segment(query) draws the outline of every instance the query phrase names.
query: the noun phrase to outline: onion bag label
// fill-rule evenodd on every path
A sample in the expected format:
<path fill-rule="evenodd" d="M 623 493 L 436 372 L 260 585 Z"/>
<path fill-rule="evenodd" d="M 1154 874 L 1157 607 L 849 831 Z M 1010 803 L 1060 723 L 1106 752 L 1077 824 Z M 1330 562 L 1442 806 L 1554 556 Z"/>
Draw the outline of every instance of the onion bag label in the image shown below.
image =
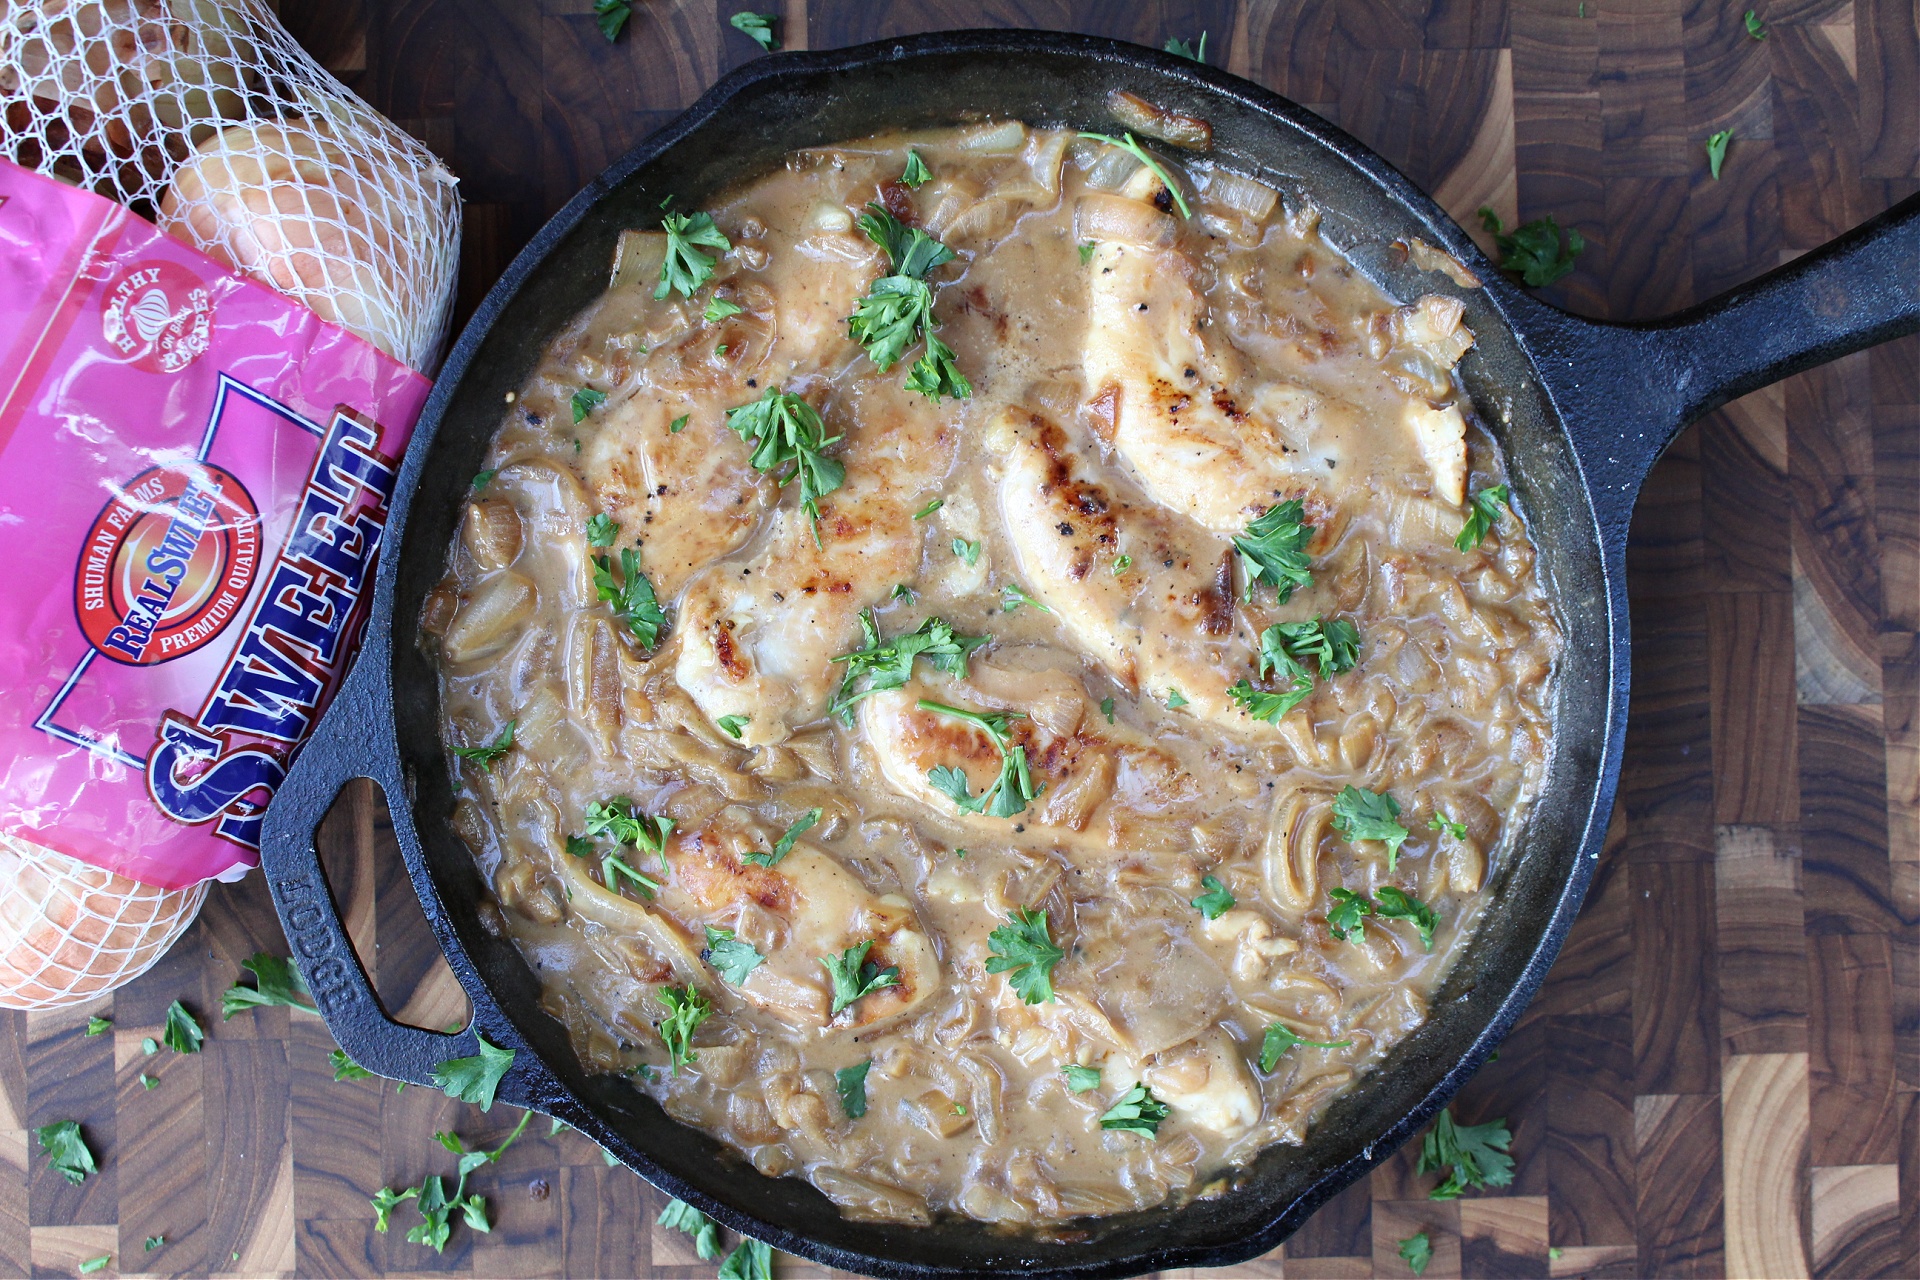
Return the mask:
<path fill-rule="evenodd" d="M 338 683 L 358 638 L 401 453 L 430 386 L 426 379 L 262 285 L 238 277 L 115 204 L 0 161 L 0 570 L 0 829 L 155 886 L 178 888 L 212 877 L 234 878 L 255 864 L 263 809 Z"/>

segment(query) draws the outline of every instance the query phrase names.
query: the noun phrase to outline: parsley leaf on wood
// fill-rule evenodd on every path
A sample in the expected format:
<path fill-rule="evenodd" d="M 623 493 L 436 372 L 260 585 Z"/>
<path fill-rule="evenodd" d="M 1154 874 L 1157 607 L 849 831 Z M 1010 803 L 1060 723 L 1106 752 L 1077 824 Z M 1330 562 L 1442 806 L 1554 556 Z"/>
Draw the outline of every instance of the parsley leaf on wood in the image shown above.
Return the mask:
<path fill-rule="evenodd" d="M 82 1275 L 93 1274 L 106 1268 L 111 1262 L 113 1255 L 109 1253 L 77 1264 L 77 1272 Z"/>
<path fill-rule="evenodd" d="M 641 570 L 639 553 L 632 547 L 620 551 L 621 575 L 616 581 L 609 556 L 594 557 L 592 564 L 593 579 L 598 599 L 612 603 L 615 616 L 626 623 L 643 648 L 650 650 L 655 646 L 667 620 L 649 580 Z"/>
<path fill-rule="evenodd" d="M 777 841 L 770 853 L 753 852 L 743 855 L 742 861 L 768 867 L 775 866 L 786 857 L 799 837 L 820 821 L 823 814 L 823 809 L 815 808 L 803 814 L 791 824 Z"/>
<path fill-rule="evenodd" d="M 515 1051 L 493 1045 L 476 1032 L 479 1052 L 474 1055 L 442 1061 L 433 1068 L 430 1081 L 452 1098 L 479 1105 L 483 1111 L 490 1111 L 500 1082 L 513 1064 Z"/>
<path fill-rule="evenodd" d="M 90 1016 L 84 1035 L 90 1037 L 111 1032 L 113 1024 L 110 1018 L 98 1016 Z"/>
<path fill-rule="evenodd" d="M 64 1176 L 70 1184 L 82 1184 L 87 1176 L 98 1171 L 94 1156 L 86 1143 L 79 1122 L 67 1120 L 40 1127 L 34 1131 L 40 1148 L 48 1154 L 50 1168 Z"/>
<path fill-rule="evenodd" d="M 1266 1029 L 1258 1061 L 1262 1072 L 1271 1074 L 1284 1054 L 1294 1047 L 1302 1045 L 1323 1048 L 1334 1048 L 1351 1047 L 1352 1041 L 1328 1042 L 1312 1041 L 1299 1036 L 1283 1024 L 1275 1023 Z"/>
<path fill-rule="evenodd" d="M 262 952 L 242 962 L 242 968 L 255 974 L 256 984 L 251 988 L 237 981 L 222 994 L 223 1022 L 241 1011 L 256 1007 L 284 1006 L 312 1013 L 316 1012 L 311 1000 L 311 995 L 292 958 L 284 959 Z"/>
<path fill-rule="evenodd" d="M 1422 1231 L 1400 1241 L 1398 1247 L 1398 1254 L 1406 1263 L 1415 1276 L 1423 1275 L 1434 1256 L 1429 1236 L 1426 1232 Z"/>
<path fill-rule="evenodd" d="M 1705 144 L 1711 176 L 1714 180 L 1719 180 L 1728 146 L 1733 137 L 1733 131 L 1729 129 L 1712 133 Z"/>
<path fill-rule="evenodd" d="M 1128 132 L 1118 139 L 1108 135 L 1090 132 L 1080 132 L 1079 137 L 1101 142 L 1130 153 L 1158 177 L 1180 212 L 1182 218 L 1190 218 L 1193 214 L 1191 208 L 1180 188 L 1166 168 Z"/>
<path fill-rule="evenodd" d="M 1756 41 L 1765 40 L 1768 35 L 1766 24 L 1759 18 L 1755 10 L 1749 9 L 1744 13 L 1744 22 L 1745 28 L 1750 37 Z"/>
<path fill-rule="evenodd" d="M 852 1066 L 835 1071 L 836 1088 L 845 1116 L 850 1119 L 861 1119 L 867 1112 L 866 1079 L 872 1064 L 871 1059 Z"/>
<path fill-rule="evenodd" d="M 668 1010 L 668 1015 L 657 1024 L 657 1029 L 669 1053 L 674 1074 L 678 1075 L 682 1066 L 698 1059 L 691 1043 L 693 1034 L 712 1012 L 712 1004 L 691 982 L 683 988 L 668 986 L 659 989 L 659 997 Z"/>
<path fill-rule="evenodd" d="M 1274 506 L 1250 524 L 1245 534 L 1232 540 L 1239 553 L 1246 582 L 1244 596 L 1251 600 L 1254 585 L 1263 581 L 1275 586 L 1279 603 L 1286 604 L 1295 589 L 1310 587 L 1312 583 L 1311 561 L 1304 551 L 1314 532 L 1314 527 L 1303 523 L 1304 505 L 1299 499 L 1290 499 Z"/>
<path fill-rule="evenodd" d="M 664 215 L 662 226 L 668 240 L 659 280 L 653 295 L 655 299 L 664 299 L 676 290 L 689 299 L 711 278 L 718 257 L 702 251 L 710 248 L 723 254 L 732 248 L 731 242 L 717 227 L 708 213 L 698 212 L 690 215 L 675 213 Z"/>
<path fill-rule="evenodd" d="M 582 387 L 575 391 L 571 399 L 570 404 L 573 421 L 576 425 L 584 420 L 592 410 L 605 402 L 608 398 L 606 393 L 589 387 Z"/>
<path fill-rule="evenodd" d="M 1069 1090 L 1075 1093 L 1084 1093 L 1099 1087 L 1102 1073 L 1100 1068 L 1075 1064 L 1065 1064 L 1062 1068 Z"/>
<path fill-rule="evenodd" d="M 898 966 L 882 966 L 866 958 L 873 945 L 872 939 L 846 949 L 837 956 L 820 957 L 820 962 L 826 969 L 832 982 L 833 994 L 830 1016 L 837 1016 L 841 1011 L 867 994 L 900 984 Z"/>
<path fill-rule="evenodd" d="M 669 1229 L 682 1231 L 693 1239 L 697 1256 L 703 1260 L 712 1261 L 720 1256 L 719 1228 L 707 1215 L 683 1201 L 672 1198 L 656 1220 L 657 1224 Z"/>
<path fill-rule="evenodd" d="M 1509 490 L 1505 484 L 1496 484 L 1475 492 L 1469 500 L 1466 518 L 1454 544 L 1456 550 L 1464 552 L 1479 546 L 1489 532 L 1503 521 Z"/>
<path fill-rule="evenodd" d="M 1513 1159 L 1508 1153 L 1512 1138 L 1503 1118 L 1480 1125 L 1462 1126 L 1455 1123 L 1449 1108 L 1443 1110 L 1425 1139 L 1417 1165 L 1417 1172 L 1423 1174 L 1450 1168 L 1447 1178 L 1430 1193 L 1430 1198 L 1440 1200 L 1457 1198 L 1468 1188 L 1499 1187 L 1510 1185 L 1513 1179 Z"/>
<path fill-rule="evenodd" d="M 1163 51 L 1204 64 L 1206 60 L 1206 49 L 1208 33 L 1204 30 L 1198 42 L 1183 41 L 1175 38 L 1169 38 L 1163 46 Z"/>
<path fill-rule="evenodd" d="M 1154 1097 L 1150 1089 L 1143 1083 L 1136 1083 L 1101 1116 L 1099 1123 L 1103 1129 L 1137 1133 L 1149 1137 L 1156 1137 L 1159 1126 L 1169 1117 L 1171 1111 L 1164 1103 Z"/>
<path fill-rule="evenodd" d="M 198 1022 L 178 999 L 170 1003 L 166 1012 L 162 1039 L 165 1044 L 176 1052 L 185 1054 L 198 1052 L 206 1037 Z"/>
<path fill-rule="evenodd" d="M 1202 878 L 1203 894 L 1191 900 L 1191 904 L 1202 912 L 1208 920 L 1215 920 L 1234 906 L 1236 900 L 1216 876 L 1210 874 Z"/>
<path fill-rule="evenodd" d="M 910 149 L 908 155 L 901 181 L 911 189 L 917 189 L 931 179 L 931 172 L 916 152 Z"/>
<path fill-rule="evenodd" d="M 451 748 L 452 754 L 477 764 L 486 772 L 490 772 L 491 764 L 503 756 L 513 745 L 517 723 L 516 719 L 508 722 L 490 743 L 479 746 L 457 747 Z"/>
<path fill-rule="evenodd" d="M 916 704 L 919 709 L 953 717 L 975 725 L 986 733 L 1001 754 L 1002 768 L 994 783 L 978 797 L 972 796 L 968 779 L 963 770 L 948 766 L 935 766 L 929 773 L 929 784 L 953 800 L 960 811 L 1009 818 L 1023 812 L 1040 793 L 1033 783 L 1024 745 L 1013 745 L 1009 731 L 1010 720 L 1025 718 L 1023 713 L 982 714 L 921 698 Z"/>
<path fill-rule="evenodd" d="M 749 943 L 738 939 L 732 929 L 712 926 L 706 926 L 707 945 L 703 952 L 703 958 L 716 969 L 727 982 L 735 987 L 742 985 L 750 973 L 764 962 L 765 957 Z"/>
<path fill-rule="evenodd" d="M 1375 893 L 1375 914 L 1382 919 L 1403 919 L 1412 923 L 1418 932 L 1425 950 L 1431 951 L 1434 933 L 1438 923 L 1436 914 L 1431 907 L 1412 897 L 1396 886 L 1383 885 Z"/>
<path fill-rule="evenodd" d="M 817 410 L 803 398 L 770 385 L 759 399 L 726 411 L 727 426 L 753 447 L 750 461 L 756 470 L 774 475 L 775 482 L 783 487 L 798 476 L 802 507 L 814 525 L 816 542 L 818 538 L 818 499 L 839 489 L 844 482 L 844 467 L 823 452 L 843 437 L 826 437 L 824 424 Z"/>
<path fill-rule="evenodd" d="M 1484 207 L 1478 212 L 1483 226 L 1494 235 L 1502 269 L 1521 278 L 1529 287 L 1541 287 L 1555 282 L 1574 271 L 1576 257 L 1586 248 L 1586 242 L 1577 230 L 1567 230 L 1564 250 L 1562 246 L 1561 231 L 1551 214 L 1519 225 L 1509 234 L 1502 231 L 1501 221 L 1491 208 Z"/>
<path fill-rule="evenodd" d="M 859 615 L 867 647 L 835 657 L 832 662 L 846 664 L 846 671 L 827 711 L 838 716 L 851 727 L 853 706 L 873 694 L 902 687 L 910 680 L 915 659 L 924 659 L 936 669 L 957 679 L 966 677 L 970 654 L 988 642 L 988 637 L 959 635 L 945 620 L 929 617 L 914 631 L 885 642 L 870 608 Z"/>
<path fill-rule="evenodd" d="M 329 1053 L 329 1062 L 334 1070 L 334 1077 L 335 1082 L 357 1079 L 372 1078 L 373 1073 L 353 1062 L 344 1051 L 336 1048 Z"/>
<path fill-rule="evenodd" d="M 1330 934 L 1340 940 L 1358 943 L 1364 935 L 1364 917 L 1374 914 L 1371 898 L 1337 886 L 1328 892 L 1332 905 L 1327 909 L 1326 917 Z"/>
<path fill-rule="evenodd" d="M 717 1280 L 773 1280 L 771 1246 L 746 1236 L 725 1259 L 717 1272 Z"/>
<path fill-rule="evenodd" d="M 631 16 L 631 0 L 594 0 L 594 10 L 599 28 L 609 42 L 615 42 Z"/>
<path fill-rule="evenodd" d="M 766 52 L 778 51 L 779 44 L 773 30 L 775 15 L 743 11 L 733 14 L 729 21 L 733 28 L 750 37 Z"/>
<path fill-rule="evenodd" d="M 1332 825 L 1352 841 L 1379 840 L 1387 846 L 1389 872 L 1395 867 L 1401 846 L 1411 833 L 1397 822 L 1401 809 L 1390 795 L 1359 789 L 1349 784 L 1342 791 L 1333 804 Z"/>
<path fill-rule="evenodd" d="M 1026 1004 L 1033 1005 L 1052 1001 L 1055 997 L 1050 974 L 1067 953 L 1052 941 L 1046 909 L 1023 910 L 1015 907 L 1009 922 L 991 931 L 988 941 L 990 956 L 986 969 L 988 973 L 1009 973 L 1009 984 Z"/>

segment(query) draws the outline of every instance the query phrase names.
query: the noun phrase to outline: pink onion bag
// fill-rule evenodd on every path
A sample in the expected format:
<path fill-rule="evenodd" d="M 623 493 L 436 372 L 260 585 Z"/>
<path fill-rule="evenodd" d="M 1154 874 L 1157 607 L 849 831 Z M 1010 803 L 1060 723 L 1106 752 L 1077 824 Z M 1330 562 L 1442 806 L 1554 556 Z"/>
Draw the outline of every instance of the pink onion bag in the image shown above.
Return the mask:
<path fill-rule="evenodd" d="M 0 698 L 0 829 L 148 884 L 175 889 L 209 878 L 236 878 L 255 864 L 264 805 L 335 688 L 356 643 L 399 460 L 430 386 L 427 379 L 264 286 L 239 277 L 116 204 L 0 161 Z"/>

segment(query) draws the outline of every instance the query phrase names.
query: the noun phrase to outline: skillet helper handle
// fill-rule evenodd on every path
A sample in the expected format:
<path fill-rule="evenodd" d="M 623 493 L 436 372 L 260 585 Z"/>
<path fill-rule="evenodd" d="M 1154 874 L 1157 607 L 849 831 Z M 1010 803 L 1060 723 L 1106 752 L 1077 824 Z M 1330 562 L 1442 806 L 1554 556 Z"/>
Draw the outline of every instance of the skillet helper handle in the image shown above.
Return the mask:
<path fill-rule="evenodd" d="M 1916 195 L 1788 264 L 1653 326 L 1650 330 L 1671 353 L 1679 396 L 1676 429 L 1726 402 L 1803 370 L 1920 329 L 1920 195 Z"/>
<path fill-rule="evenodd" d="M 382 657 L 371 643 L 360 656 L 274 796 L 267 813 L 262 837 L 261 864 L 296 963 L 332 1036 L 354 1062 L 380 1076 L 427 1086 L 438 1063 L 479 1052 L 473 1026 L 452 1035 L 397 1023 L 387 1014 L 354 950 L 320 864 L 316 831 L 345 784 L 369 775 L 368 764 L 388 758 L 381 751 L 369 748 L 368 735 L 393 718 L 388 693 L 378 675 Z M 400 778 L 371 775 L 393 802 L 404 803 L 405 792 Z"/>

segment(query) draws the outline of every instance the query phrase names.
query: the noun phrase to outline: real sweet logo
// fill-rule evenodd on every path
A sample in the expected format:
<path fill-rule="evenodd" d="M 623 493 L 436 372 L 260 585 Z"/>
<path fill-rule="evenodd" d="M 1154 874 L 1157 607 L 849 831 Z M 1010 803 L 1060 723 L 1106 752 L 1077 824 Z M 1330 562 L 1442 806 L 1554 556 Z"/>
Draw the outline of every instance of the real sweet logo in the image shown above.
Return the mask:
<path fill-rule="evenodd" d="M 123 360 L 156 373 L 178 373 L 209 349 L 213 306 L 212 297 L 202 281 L 187 268 L 169 261 L 153 260 L 139 263 L 120 276 L 108 290 L 102 305 L 102 337 Z"/>
<path fill-rule="evenodd" d="M 150 665 L 190 654 L 213 640 L 239 613 L 260 567 L 260 518 L 252 497 L 231 473 L 205 462 L 184 462 L 157 466 L 136 476 L 117 491 L 94 522 L 83 545 L 76 575 L 75 608 L 84 634 L 97 653 L 128 665 Z"/>

